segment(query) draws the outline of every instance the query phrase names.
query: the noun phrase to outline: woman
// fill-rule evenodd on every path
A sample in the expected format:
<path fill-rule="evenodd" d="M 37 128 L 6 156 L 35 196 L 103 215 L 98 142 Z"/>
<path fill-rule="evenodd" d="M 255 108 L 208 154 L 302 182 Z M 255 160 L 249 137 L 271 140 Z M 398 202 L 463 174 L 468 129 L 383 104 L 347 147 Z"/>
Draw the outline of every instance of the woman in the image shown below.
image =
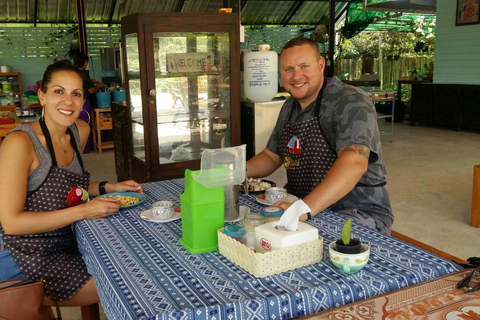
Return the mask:
<path fill-rule="evenodd" d="M 61 306 L 75 306 L 88 305 L 99 301 L 95 285 L 78 250 L 71 224 L 78 220 L 104 218 L 116 213 L 121 206 L 115 199 L 106 197 L 97 198 L 87 202 L 69 207 L 67 200 L 70 191 L 80 187 L 86 190 L 91 198 L 103 193 L 130 191 L 143 192 L 141 186 L 132 180 L 118 183 L 90 183 L 89 173 L 84 169 L 79 150 L 85 146 L 89 132 L 88 124 L 77 118 L 81 111 L 85 99 L 81 72 L 71 64 L 60 61 L 47 67 L 38 95 L 45 112 L 40 121 L 20 126 L 11 131 L 5 139 L 0 149 L 0 232 L 6 247 L 21 270 L 27 277 L 37 279 L 44 276 L 53 292 L 53 296 Z M 45 305 L 52 305 L 52 301 L 46 298 Z"/>
<path fill-rule="evenodd" d="M 97 106 L 96 102 L 95 93 L 100 89 L 105 86 L 105 84 L 95 79 L 91 79 L 87 70 L 89 59 L 88 55 L 81 52 L 77 52 L 73 58 L 74 62 L 74 66 L 78 68 L 81 72 L 85 92 L 85 96 L 89 103 L 90 108 L 93 108 Z"/>

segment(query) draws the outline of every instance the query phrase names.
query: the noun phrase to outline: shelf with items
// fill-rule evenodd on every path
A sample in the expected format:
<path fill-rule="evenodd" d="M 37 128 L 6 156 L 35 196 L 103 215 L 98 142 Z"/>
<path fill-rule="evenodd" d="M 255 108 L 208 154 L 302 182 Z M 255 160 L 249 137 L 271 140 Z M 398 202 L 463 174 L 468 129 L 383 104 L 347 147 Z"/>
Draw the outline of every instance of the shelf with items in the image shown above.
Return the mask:
<path fill-rule="evenodd" d="M 111 110 L 110 108 L 106 109 L 97 108 L 93 108 L 91 114 L 93 126 L 93 134 L 94 150 L 98 150 L 99 153 L 102 153 L 103 149 L 113 148 L 114 144 L 113 140 L 103 141 L 102 131 L 107 130 L 112 130 L 112 123 Z"/>
<path fill-rule="evenodd" d="M 377 119 L 390 119 L 390 128 L 384 131 L 380 130 L 380 135 L 389 135 L 391 143 L 393 140 L 394 121 L 395 107 L 395 91 L 373 90 L 375 91 L 367 91 L 367 94 L 374 104 L 376 106 L 380 103 L 386 103 L 391 104 L 391 109 L 387 106 L 381 109 L 376 107 L 377 114 Z"/>
<path fill-rule="evenodd" d="M 21 97 L 23 93 L 22 86 L 21 73 L 19 72 L 10 72 L 8 73 L 0 73 L 0 83 L 4 81 L 7 81 L 11 83 L 12 87 L 12 92 L 14 96 L 17 95 Z M 0 97 L 5 97 L 5 94 L 2 89 L 2 92 L 0 92 Z"/>

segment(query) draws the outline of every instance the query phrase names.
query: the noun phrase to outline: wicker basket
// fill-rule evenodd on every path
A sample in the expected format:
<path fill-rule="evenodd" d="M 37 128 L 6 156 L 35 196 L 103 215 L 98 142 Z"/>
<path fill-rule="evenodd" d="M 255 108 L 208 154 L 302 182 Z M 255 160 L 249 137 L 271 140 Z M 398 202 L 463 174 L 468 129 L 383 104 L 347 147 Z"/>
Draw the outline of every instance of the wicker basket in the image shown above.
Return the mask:
<path fill-rule="evenodd" d="M 323 257 L 323 238 L 305 243 L 292 246 L 264 253 L 257 253 L 239 242 L 223 233 L 223 229 L 218 229 L 218 244 L 220 253 L 227 258 L 254 276 L 260 278 L 280 273 L 313 264 L 321 262 Z"/>

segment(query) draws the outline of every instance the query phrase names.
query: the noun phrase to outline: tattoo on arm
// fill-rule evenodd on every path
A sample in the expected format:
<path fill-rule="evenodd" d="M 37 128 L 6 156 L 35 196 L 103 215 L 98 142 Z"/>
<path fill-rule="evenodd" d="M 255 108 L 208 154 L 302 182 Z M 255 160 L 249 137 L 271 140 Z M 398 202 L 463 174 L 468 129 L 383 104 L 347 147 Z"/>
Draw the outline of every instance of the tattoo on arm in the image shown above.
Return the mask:
<path fill-rule="evenodd" d="M 365 157 L 365 158 L 369 159 L 370 150 L 367 146 L 356 144 L 352 145 L 345 146 L 344 148 L 343 148 L 341 153 L 348 151 L 354 152 Z"/>

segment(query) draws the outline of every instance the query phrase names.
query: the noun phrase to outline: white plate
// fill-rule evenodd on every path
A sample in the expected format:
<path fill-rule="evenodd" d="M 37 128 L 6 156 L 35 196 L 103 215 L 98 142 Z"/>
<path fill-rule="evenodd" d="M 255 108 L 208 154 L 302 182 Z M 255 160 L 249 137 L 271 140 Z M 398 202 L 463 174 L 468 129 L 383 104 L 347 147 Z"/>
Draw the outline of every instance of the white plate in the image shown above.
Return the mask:
<path fill-rule="evenodd" d="M 159 223 L 164 223 L 180 219 L 181 217 L 181 212 L 174 212 L 173 216 L 171 218 L 165 219 L 158 219 L 154 217 L 152 212 L 151 209 L 150 209 L 143 211 L 140 215 L 140 216 L 144 221 Z"/>
<path fill-rule="evenodd" d="M 273 203 L 271 203 L 267 202 L 265 198 L 265 194 L 263 194 L 258 196 L 254 199 L 259 203 L 265 205 L 273 205 Z M 295 196 L 291 194 L 287 194 L 286 200 L 285 198 L 283 201 L 283 202 L 287 202 L 292 203 L 298 200 L 298 197 Z"/>
<path fill-rule="evenodd" d="M 239 206 L 239 215 L 236 219 L 230 220 L 225 220 L 225 222 L 234 222 L 241 221 L 245 216 L 247 214 L 250 212 L 250 208 L 249 208 L 246 206 Z"/>

